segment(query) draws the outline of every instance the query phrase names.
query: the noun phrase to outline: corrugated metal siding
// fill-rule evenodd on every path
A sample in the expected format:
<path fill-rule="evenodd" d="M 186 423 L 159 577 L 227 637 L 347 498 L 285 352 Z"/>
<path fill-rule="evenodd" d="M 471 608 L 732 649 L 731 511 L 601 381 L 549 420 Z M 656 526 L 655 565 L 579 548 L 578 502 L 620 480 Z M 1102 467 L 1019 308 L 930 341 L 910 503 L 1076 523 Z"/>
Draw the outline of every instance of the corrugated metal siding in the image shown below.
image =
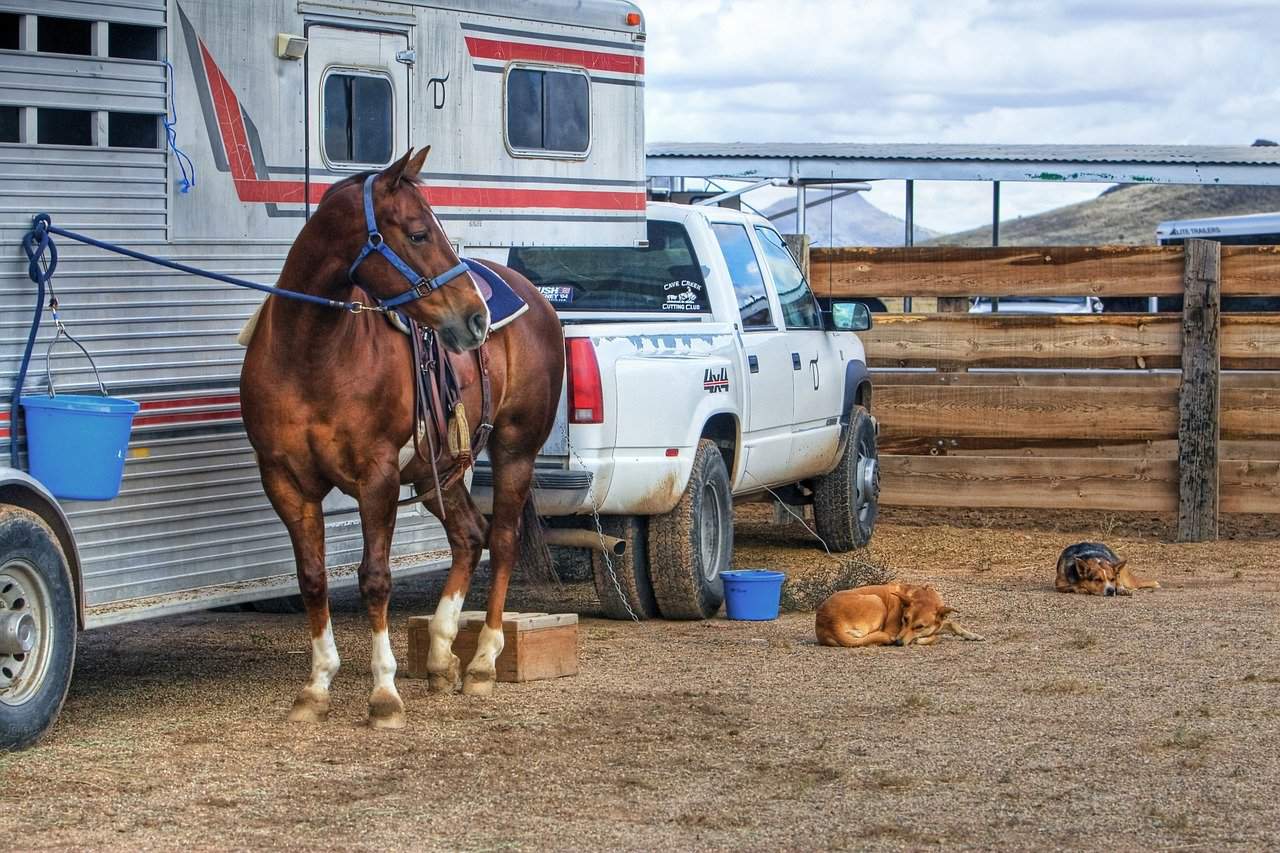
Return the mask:
<path fill-rule="evenodd" d="M 38 106 L 51 108 L 118 111 L 160 114 L 165 113 L 166 69 L 163 63 L 82 56 L 5 52 L 0 67 L 0 103 L 15 105 L 30 105 L 30 92 L 39 91 Z"/>
<path fill-rule="evenodd" d="M 737 157 L 896 160 L 954 160 L 1036 162 L 1055 161 L 1097 164 L 1114 163 L 1245 165 L 1255 164 L 1280 165 L 1280 148 L 1243 146 L 1155 145 L 1012 145 L 833 143 L 698 143 L 658 142 L 647 145 L 647 157 Z"/>
<path fill-rule="evenodd" d="M 65 502 L 82 555 L 89 606 L 294 572 L 293 556 L 286 532 L 262 492 L 256 462 L 239 419 L 238 381 L 243 352 L 234 337 L 260 300 L 259 294 L 156 267 L 58 238 L 59 263 L 54 282 L 64 320 L 95 357 L 109 391 L 141 401 L 120 496 L 111 502 Z M 203 267 L 269 283 L 276 279 L 290 244 L 287 240 L 167 242 L 169 199 L 167 152 L 143 150 L 0 144 L 0 245 L 0 332 L 0 454 L 8 455 L 8 392 L 15 380 L 36 296 L 18 245 L 35 212 L 48 211 L 57 225 Z M 48 95 L 36 85 L 51 59 L 102 71 L 66 79 L 76 84 L 58 93 L 58 105 L 162 112 L 165 87 L 162 64 L 8 52 L 0 72 L 0 96 L 9 103 L 32 104 Z M 163 25 L 164 0 L 106 5 L 65 1 L 42 5 L 40 13 Z M 328 553 L 331 566 L 360 560 L 360 527 L 350 501 L 340 496 L 330 500 Z M 403 555 L 448 547 L 438 524 L 407 510 L 401 513 L 394 554 Z M 53 353 L 52 372 L 59 392 L 87 391 L 93 387 L 91 370 L 75 348 L 66 344 Z M 44 393 L 44 350 L 53 332 L 46 313 L 25 393 Z M 209 215 L 230 222 L 239 210 L 210 210 Z"/>

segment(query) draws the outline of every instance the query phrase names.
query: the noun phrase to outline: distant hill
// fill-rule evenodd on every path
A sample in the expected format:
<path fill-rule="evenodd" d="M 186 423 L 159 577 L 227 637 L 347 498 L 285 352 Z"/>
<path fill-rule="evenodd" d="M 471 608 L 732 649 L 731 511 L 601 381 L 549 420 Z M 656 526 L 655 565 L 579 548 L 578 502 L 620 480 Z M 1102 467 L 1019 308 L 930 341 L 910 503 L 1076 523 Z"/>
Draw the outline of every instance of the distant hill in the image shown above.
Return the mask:
<path fill-rule="evenodd" d="M 1042 245 L 1153 244 L 1156 225 L 1164 220 L 1234 215 L 1280 211 L 1280 187 L 1214 186 L 1178 186 L 1140 184 L 1113 186 L 1094 199 L 1058 208 L 1039 214 L 1000 222 L 1000 241 L 1001 245 Z M 991 227 L 980 228 L 938 237 L 929 242 L 935 245 L 988 246 L 991 242 Z"/>
<path fill-rule="evenodd" d="M 807 193 L 806 216 L 806 230 L 813 246 L 899 246 L 904 243 L 905 221 L 881 210 L 863 198 L 861 193 L 837 190 L 810 189 Z M 782 233 L 795 233 L 795 196 L 778 201 L 760 210 Z M 926 228 L 915 227 L 915 240 L 918 244 L 939 234 Z M 835 194 L 834 203 L 829 199 Z"/>

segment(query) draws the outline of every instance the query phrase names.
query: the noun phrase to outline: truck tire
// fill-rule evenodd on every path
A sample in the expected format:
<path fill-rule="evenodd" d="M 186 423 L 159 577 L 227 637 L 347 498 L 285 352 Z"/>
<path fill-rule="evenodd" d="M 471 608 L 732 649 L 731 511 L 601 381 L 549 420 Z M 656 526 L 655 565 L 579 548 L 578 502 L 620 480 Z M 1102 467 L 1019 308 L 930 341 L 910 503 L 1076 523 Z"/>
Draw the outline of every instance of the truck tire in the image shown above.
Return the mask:
<path fill-rule="evenodd" d="M 818 534 L 832 551 L 845 552 L 866 546 L 871 540 L 878 513 L 879 475 L 875 422 L 863 406 L 855 406 L 851 414 L 848 439 L 836 468 L 828 474 L 818 478 L 815 483 L 814 514 Z"/>
<path fill-rule="evenodd" d="M 671 512 L 649 519 L 649 556 L 650 574 L 659 611 L 666 619 L 705 619 L 715 614 L 723 602 L 724 592 L 720 572 L 730 567 L 733 553 L 733 518 L 731 488 L 722 455 L 714 442 L 703 438 L 698 445 L 689 482 L 680 501 Z"/>
<path fill-rule="evenodd" d="M 56 722 L 71 680 L 76 647 L 76 600 L 68 563 L 53 531 L 37 515 L 20 508 L 0 508 L 0 750 L 22 749 L 35 743 Z"/>
<path fill-rule="evenodd" d="M 625 554 L 621 557 L 592 550 L 591 557 L 594 583 L 604 614 L 611 619 L 631 619 L 633 614 L 636 619 L 643 620 L 658 617 L 659 611 L 650 577 L 647 544 L 647 519 L 639 516 L 606 516 L 600 518 L 602 533 L 622 539 L 627 543 Z"/>

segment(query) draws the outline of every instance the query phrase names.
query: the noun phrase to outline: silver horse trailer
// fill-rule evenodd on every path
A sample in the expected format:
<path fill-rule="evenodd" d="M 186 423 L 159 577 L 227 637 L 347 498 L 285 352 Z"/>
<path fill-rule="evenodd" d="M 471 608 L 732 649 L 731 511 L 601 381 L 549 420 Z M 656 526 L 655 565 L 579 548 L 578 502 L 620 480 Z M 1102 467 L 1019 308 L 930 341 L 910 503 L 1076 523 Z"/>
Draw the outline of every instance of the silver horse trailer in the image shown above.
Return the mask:
<path fill-rule="evenodd" d="M 292 240 L 328 185 L 352 173 L 386 165 L 411 146 L 431 145 L 426 191 L 446 229 L 465 255 L 502 260 L 515 245 L 630 245 L 644 239 L 643 21 L 636 7 L 621 0 L 252 0 L 42 0 L 41 4 L 0 0 L 0 242 L 11 248 L 0 255 L 4 382 L 15 385 L 38 296 L 19 246 L 36 212 L 48 212 L 56 226 L 218 272 L 273 284 Z M 66 325 L 90 351 L 111 394 L 139 401 L 119 497 L 105 502 L 61 501 L 28 475 L 23 410 L 8 398 L 0 409 L 0 528 L 0 749 L 28 745 L 53 723 L 70 678 L 77 630 L 283 595 L 297 590 L 290 542 L 264 495 L 238 412 L 239 332 L 261 295 L 58 239 L 60 257 L 53 283 Z M 408 508 L 398 520 L 394 551 L 397 574 L 432 570 L 448 560 L 447 543 L 437 522 Z M 354 501 L 335 493 L 326 501 L 329 559 L 334 586 L 352 583 L 362 544 Z M 59 393 L 97 388 L 88 364 L 73 346 L 53 350 L 48 370 Z M 42 356 L 54 330 L 45 322 L 24 388 L 12 397 L 49 393 Z"/>

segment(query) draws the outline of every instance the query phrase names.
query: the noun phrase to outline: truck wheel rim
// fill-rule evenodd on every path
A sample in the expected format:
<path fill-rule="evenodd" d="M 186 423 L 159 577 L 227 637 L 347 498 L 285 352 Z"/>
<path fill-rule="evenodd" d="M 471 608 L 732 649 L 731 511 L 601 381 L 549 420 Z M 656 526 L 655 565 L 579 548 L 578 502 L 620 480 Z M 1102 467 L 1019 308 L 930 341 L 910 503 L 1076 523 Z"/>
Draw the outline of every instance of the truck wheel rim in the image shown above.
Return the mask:
<path fill-rule="evenodd" d="M 703 487 L 700 526 L 700 544 L 702 571 L 706 581 L 711 582 L 717 578 L 720 568 L 721 538 L 721 505 L 719 491 L 714 483 L 708 481 Z"/>
<path fill-rule="evenodd" d="M 34 623 L 32 648 L 26 653 L 0 653 L 0 704 L 15 706 L 29 701 L 42 684 L 51 659 L 53 618 L 50 595 L 47 586 L 38 570 L 25 560 L 11 560 L 0 567 L 0 614 L 27 613 Z"/>
<path fill-rule="evenodd" d="M 877 460 L 872 457 L 862 456 L 858 461 L 856 477 L 857 511 L 859 518 L 864 520 L 877 503 L 880 484 L 880 474 Z"/>

